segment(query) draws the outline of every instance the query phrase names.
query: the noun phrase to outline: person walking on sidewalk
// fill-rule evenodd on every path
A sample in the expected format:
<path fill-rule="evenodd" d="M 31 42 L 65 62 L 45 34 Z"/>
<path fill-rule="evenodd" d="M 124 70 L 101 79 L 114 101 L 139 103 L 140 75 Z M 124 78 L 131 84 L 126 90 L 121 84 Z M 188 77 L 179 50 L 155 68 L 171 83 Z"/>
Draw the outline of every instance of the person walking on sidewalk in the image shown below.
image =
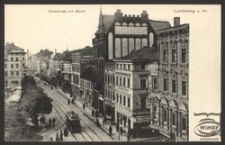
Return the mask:
<path fill-rule="evenodd" d="M 55 127 L 55 122 L 56 120 L 54 116 L 52 120 L 53 124 L 53 127 Z"/>
<path fill-rule="evenodd" d="M 83 103 L 83 109 L 85 109 L 85 103 Z"/>
<path fill-rule="evenodd" d="M 51 129 L 52 122 L 51 118 L 49 118 L 49 126 Z"/>
<path fill-rule="evenodd" d="M 121 136 L 123 136 L 123 129 L 121 125 L 120 130 Z"/>
<path fill-rule="evenodd" d="M 111 125 L 110 124 L 109 130 L 109 134 L 111 137 L 112 133 L 112 129 L 113 130 Z"/>

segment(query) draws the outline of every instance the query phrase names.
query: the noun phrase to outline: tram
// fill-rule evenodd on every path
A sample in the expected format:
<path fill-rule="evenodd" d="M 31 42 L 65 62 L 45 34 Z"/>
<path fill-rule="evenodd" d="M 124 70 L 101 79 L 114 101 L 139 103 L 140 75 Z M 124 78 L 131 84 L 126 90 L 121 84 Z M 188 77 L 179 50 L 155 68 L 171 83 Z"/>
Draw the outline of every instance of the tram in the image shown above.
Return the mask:
<path fill-rule="evenodd" d="M 67 112 L 66 115 L 66 125 L 68 129 L 71 133 L 80 133 L 81 131 L 81 127 L 79 115 L 74 112 L 75 111 L 69 111 L 71 112 Z"/>

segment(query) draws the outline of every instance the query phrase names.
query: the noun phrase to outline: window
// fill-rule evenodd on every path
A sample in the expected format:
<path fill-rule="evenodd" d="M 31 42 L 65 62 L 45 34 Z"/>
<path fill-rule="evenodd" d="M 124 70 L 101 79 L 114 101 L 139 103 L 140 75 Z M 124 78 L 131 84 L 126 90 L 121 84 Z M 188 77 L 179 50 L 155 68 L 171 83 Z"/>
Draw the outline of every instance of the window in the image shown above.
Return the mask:
<path fill-rule="evenodd" d="M 146 88 L 146 79 L 141 79 L 141 88 L 144 89 Z"/>
<path fill-rule="evenodd" d="M 163 62 L 167 62 L 167 50 L 163 50 Z"/>
<path fill-rule="evenodd" d="M 118 85 L 118 76 L 116 76 L 116 85 Z"/>
<path fill-rule="evenodd" d="M 187 129 L 186 125 L 187 121 L 186 123 L 186 118 L 182 117 L 182 130 L 186 130 Z"/>
<path fill-rule="evenodd" d="M 120 77 L 120 87 L 122 84 L 122 77 Z"/>
<path fill-rule="evenodd" d="M 11 68 L 14 68 L 14 66 L 15 65 L 11 64 Z"/>
<path fill-rule="evenodd" d="M 146 107 L 146 97 L 141 97 L 141 109 L 145 109 Z"/>
<path fill-rule="evenodd" d="M 130 88 L 130 78 L 128 78 L 127 81 L 127 87 Z"/>
<path fill-rule="evenodd" d="M 115 93 L 113 91 L 113 100 L 115 100 Z"/>
<path fill-rule="evenodd" d="M 105 74 L 105 81 L 107 84 L 107 74 Z"/>
<path fill-rule="evenodd" d="M 11 61 L 13 61 L 13 57 L 11 57 Z"/>
<path fill-rule="evenodd" d="M 126 69 L 126 65 L 124 63 L 123 67 L 125 67 L 122 69 Z"/>
<path fill-rule="evenodd" d="M 163 91 L 167 91 L 167 88 L 168 84 L 166 83 L 168 83 L 167 79 L 163 79 Z"/>
<path fill-rule="evenodd" d="M 172 63 L 175 63 L 176 59 L 176 50 L 172 50 Z"/>
<path fill-rule="evenodd" d="M 23 62 L 25 58 L 23 56 Z"/>
<path fill-rule="evenodd" d="M 6 70 L 5 72 L 5 76 L 6 78 L 8 74 Z"/>
<path fill-rule="evenodd" d="M 120 94 L 120 104 L 122 104 L 122 96 Z"/>
<path fill-rule="evenodd" d="M 124 77 L 123 80 L 123 86 L 126 87 L 126 81 Z"/>
<path fill-rule="evenodd" d="M 113 78 L 112 83 L 115 84 L 115 78 L 113 74 L 112 78 L 112 80 Z"/>
<path fill-rule="evenodd" d="M 5 64 L 5 70 L 7 68 L 7 64 Z"/>
<path fill-rule="evenodd" d="M 16 64 L 16 68 L 20 67 L 18 66 L 20 65 Z"/>
<path fill-rule="evenodd" d="M 167 111 L 164 107 L 163 109 L 163 122 L 166 122 L 167 120 Z"/>
<path fill-rule="evenodd" d="M 176 93 L 176 81 L 174 80 L 172 80 L 172 93 Z"/>
<path fill-rule="evenodd" d="M 182 63 L 186 63 L 186 49 L 182 49 L 182 53 L 181 51 L 182 55 L 181 53 L 182 57 L 181 55 L 182 59 Z"/>
<path fill-rule="evenodd" d="M 18 57 L 16 57 L 16 61 L 18 61 Z"/>
<path fill-rule="evenodd" d="M 186 95 L 186 82 L 184 81 L 182 81 L 182 95 Z"/>
<path fill-rule="evenodd" d="M 153 77 L 153 90 L 157 90 L 158 88 L 158 81 L 156 77 Z"/>
<path fill-rule="evenodd" d="M 130 70 L 130 64 L 128 64 L 128 70 Z"/>
<path fill-rule="evenodd" d="M 19 76 L 19 72 L 17 70 L 16 75 Z"/>
<path fill-rule="evenodd" d="M 125 107 L 126 103 L 126 98 L 127 97 L 123 96 L 123 104 Z"/>
<path fill-rule="evenodd" d="M 141 70 L 145 70 L 145 65 L 141 65 Z"/>
<path fill-rule="evenodd" d="M 108 83 L 110 83 L 110 76 L 108 75 L 107 74 L 108 78 L 107 79 Z"/>
<path fill-rule="evenodd" d="M 119 95 L 117 94 L 116 102 L 117 101 L 118 103 L 119 99 Z"/>
<path fill-rule="evenodd" d="M 130 106 L 130 98 L 128 96 L 128 102 L 127 103 L 129 108 Z"/>
<path fill-rule="evenodd" d="M 176 123 L 176 114 L 174 113 L 172 113 L 172 125 L 174 125 L 175 127 Z"/>
<path fill-rule="evenodd" d="M 11 76 L 15 75 L 14 74 L 13 70 L 12 72 L 11 70 Z"/>

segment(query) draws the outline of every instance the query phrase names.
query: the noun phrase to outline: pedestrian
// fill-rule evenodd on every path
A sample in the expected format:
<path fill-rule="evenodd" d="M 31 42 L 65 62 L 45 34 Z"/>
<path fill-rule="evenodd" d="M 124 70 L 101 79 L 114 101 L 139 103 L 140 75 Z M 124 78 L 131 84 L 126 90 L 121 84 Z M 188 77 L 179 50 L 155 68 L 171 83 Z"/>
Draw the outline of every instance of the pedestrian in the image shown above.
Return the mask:
<path fill-rule="evenodd" d="M 51 127 L 52 123 L 52 121 L 50 117 L 49 119 L 49 127 Z"/>
<path fill-rule="evenodd" d="M 83 109 L 85 109 L 85 103 L 83 103 Z"/>
<path fill-rule="evenodd" d="M 68 105 L 70 105 L 70 100 L 68 98 Z"/>
<path fill-rule="evenodd" d="M 54 116 L 52 120 L 53 124 L 53 127 L 55 127 L 55 122 L 56 120 Z"/>
<path fill-rule="evenodd" d="M 100 126 L 99 119 L 97 117 L 96 119 L 96 124 L 99 128 Z"/>
<path fill-rule="evenodd" d="M 50 142 L 53 142 L 53 138 L 51 136 L 50 138 Z"/>
<path fill-rule="evenodd" d="M 119 123 L 117 123 L 116 126 L 116 130 L 118 133 L 119 127 Z"/>
<path fill-rule="evenodd" d="M 74 99 L 72 97 L 72 104 L 74 104 Z"/>
<path fill-rule="evenodd" d="M 121 125 L 120 130 L 121 136 L 123 136 L 123 129 Z"/>
<path fill-rule="evenodd" d="M 56 142 L 60 141 L 59 140 L 58 133 L 56 133 Z"/>
<path fill-rule="evenodd" d="M 63 133 L 61 129 L 60 134 L 60 140 L 63 141 Z"/>
<path fill-rule="evenodd" d="M 111 137 L 112 133 L 112 129 L 113 130 L 111 125 L 110 124 L 109 130 L 109 134 Z"/>

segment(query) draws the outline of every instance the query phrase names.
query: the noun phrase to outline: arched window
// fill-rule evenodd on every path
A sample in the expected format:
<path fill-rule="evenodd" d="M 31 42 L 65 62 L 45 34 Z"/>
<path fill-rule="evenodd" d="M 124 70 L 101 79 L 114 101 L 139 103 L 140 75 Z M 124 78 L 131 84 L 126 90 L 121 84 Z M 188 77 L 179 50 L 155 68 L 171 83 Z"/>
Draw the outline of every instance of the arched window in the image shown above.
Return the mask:
<path fill-rule="evenodd" d="M 119 26 L 122 25 L 118 22 L 115 23 L 116 26 Z"/>
<path fill-rule="evenodd" d="M 128 23 L 130 24 L 128 25 L 133 27 L 135 25 L 132 23 Z"/>
<path fill-rule="evenodd" d="M 137 23 L 134 25 L 139 27 L 140 25 L 140 23 Z"/>
<path fill-rule="evenodd" d="M 127 24 L 128 23 L 124 22 L 123 21 L 122 26 L 127 26 Z"/>
<path fill-rule="evenodd" d="M 147 24 L 145 23 L 143 23 L 142 26 L 147 26 Z"/>

